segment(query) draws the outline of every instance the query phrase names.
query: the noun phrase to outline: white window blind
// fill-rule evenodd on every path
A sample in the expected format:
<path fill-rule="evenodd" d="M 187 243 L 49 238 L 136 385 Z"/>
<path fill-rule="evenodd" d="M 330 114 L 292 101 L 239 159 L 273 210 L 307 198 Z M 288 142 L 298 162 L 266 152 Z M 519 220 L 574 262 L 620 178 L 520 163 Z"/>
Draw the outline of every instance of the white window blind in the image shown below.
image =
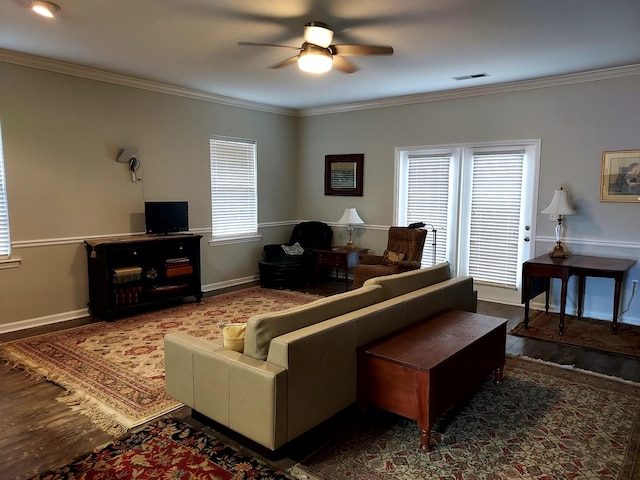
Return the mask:
<path fill-rule="evenodd" d="M 11 251 L 9 224 L 8 209 L 6 183 L 4 169 L 4 158 L 2 144 L 2 138 L 1 125 L 0 128 L 0 258 L 7 257 L 10 255 Z"/>
<path fill-rule="evenodd" d="M 212 211 L 212 235 L 214 239 L 257 235 L 257 173 L 256 142 L 252 140 L 239 139 L 220 137 L 212 137 L 210 142 L 211 191 Z"/>
<path fill-rule="evenodd" d="M 444 261 L 446 257 L 446 246 L 449 200 L 449 191 L 451 154 L 438 154 L 430 155 L 417 153 L 408 155 L 408 167 L 406 219 L 407 224 L 422 222 L 432 225 L 437 231 L 437 242 L 435 264 Z M 423 252 L 422 265 L 429 266 L 433 264 L 433 228 L 426 226 L 428 232 Z"/>
<path fill-rule="evenodd" d="M 524 158 L 524 151 L 511 152 L 481 153 L 474 152 L 472 172 L 469 256 L 469 275 L 474 276 L 474 281 L 515 288 L 518 274 L 518 255 Z"/>

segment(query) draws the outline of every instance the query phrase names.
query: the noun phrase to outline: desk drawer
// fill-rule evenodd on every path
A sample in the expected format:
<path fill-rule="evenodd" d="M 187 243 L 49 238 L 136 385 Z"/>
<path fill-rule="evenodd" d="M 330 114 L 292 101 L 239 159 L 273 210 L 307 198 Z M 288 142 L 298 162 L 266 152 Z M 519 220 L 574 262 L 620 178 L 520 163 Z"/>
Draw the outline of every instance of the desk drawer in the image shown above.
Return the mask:
<path fill-rule="evenodd" d="M 331 252 L 316 252 L 316 265 L 329 268 L 338 268 L 344 265 L 345 256 L 343 255 Z"/>

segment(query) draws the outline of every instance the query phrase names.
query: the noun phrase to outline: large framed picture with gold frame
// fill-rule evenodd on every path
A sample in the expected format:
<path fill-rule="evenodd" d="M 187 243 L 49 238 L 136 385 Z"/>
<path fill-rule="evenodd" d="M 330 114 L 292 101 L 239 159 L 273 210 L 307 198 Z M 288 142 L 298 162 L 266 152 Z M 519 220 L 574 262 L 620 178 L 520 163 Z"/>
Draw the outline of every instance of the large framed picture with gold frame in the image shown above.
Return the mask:
<path fill-rule="evenodd" d="M 640 150 L 624 150 L 622 151 L 605 151 L 602 155 L 602 166 L 600 202 L 631 202 L 640 203 Z"/>

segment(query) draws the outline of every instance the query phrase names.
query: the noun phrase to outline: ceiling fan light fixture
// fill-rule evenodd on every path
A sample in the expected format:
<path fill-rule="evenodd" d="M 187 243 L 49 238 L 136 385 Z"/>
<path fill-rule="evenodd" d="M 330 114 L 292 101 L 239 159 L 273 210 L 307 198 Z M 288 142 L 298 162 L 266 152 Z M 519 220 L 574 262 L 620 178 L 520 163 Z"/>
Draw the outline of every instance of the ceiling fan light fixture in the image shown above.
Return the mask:
<path fill-rule="evenodd" d="M 32 10 L 40 15 L 50 18 L 53 18 L 55 13 L 61 9 L 57 4 L 51 2 L 38 0 L 31 0 L 31 6 Z"/>
<path fill-rule="evenodd" d="M 315 47 L 312 45 L 307 45 L 300 53 L 297 60 L 299 69 L 306 72 L 319 74 L 320 73 L 324 73 L 332 69 L 333 59 L 331 54 L 325 49 Z"/>
<path fill-rule="evenodd" d="M 304 36 L 305 42 L 317 45 L 323 48 L 327 48 L 330 46 L 333 39 L 333 31 L 326 24 L 319 22 L 310 22 L 305 25 L 304 32 Z"/>

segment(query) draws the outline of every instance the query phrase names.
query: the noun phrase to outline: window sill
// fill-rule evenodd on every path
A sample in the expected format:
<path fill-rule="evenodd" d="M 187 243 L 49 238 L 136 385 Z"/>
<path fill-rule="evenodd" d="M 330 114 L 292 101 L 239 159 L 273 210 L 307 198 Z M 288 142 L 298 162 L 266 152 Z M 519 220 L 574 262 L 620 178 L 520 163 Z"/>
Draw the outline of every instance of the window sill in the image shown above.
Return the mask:
<path fill-rule="evenodd" d="M 4 269 L 15 268 L 19 267 L 21 264 L 22 260 L 18 258 L 8 259 L 10 258 L 6 259 L 0 259 L 0 270 Z"/>
<path fill-rule="evenodd" d="M 208 245 L 211 246 L 216 246 L 236 244 L 254 242 L 260 241 L 262 239 L 262 235 L 256 234 L 250 234 L 252 235 L 234 236 L 213 238 L 209 240 Z"/>

